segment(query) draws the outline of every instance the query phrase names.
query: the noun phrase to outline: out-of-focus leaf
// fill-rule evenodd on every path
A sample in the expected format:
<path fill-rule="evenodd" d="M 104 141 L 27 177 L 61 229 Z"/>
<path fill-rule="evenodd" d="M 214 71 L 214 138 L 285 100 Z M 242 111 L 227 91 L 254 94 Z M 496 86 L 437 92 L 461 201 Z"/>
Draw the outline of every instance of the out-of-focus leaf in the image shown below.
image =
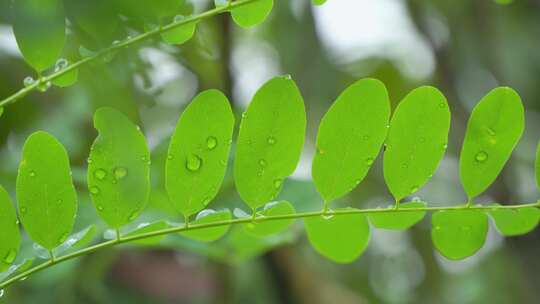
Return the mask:
<path fill-rule="evenodd" d="M 302 97 L 294 81 L 286 77 L 275 77 L 263 85 L 257 92 L 248 108 L 244 114 L 241 122 L 234 165 L 234 176 L 238 192 L 244 201 L 253 209 L 257 208 L 274 199 L 281 191 L 283 180 L 293 172 L 299 160 L 304 141 L 306 122 L 306 116 Z"/>
<path fill-rule="evenodd" d="M 0 272 L 3 272 L 14 262 L 19 250 L 21 239 L 18 224 L 17 216 L 12 202 L 6 190 L 0 185 L 0 263 Z"/>
<path fill-rule="evenodd" d="M 348 263 L 352 262 L 360 256 L 364 251 L 368 244 L 370 236 L 370 230 L 367 218 L 364 214 L 346 214 L 344 215 L 330 215 L 326 217 L 321 216 L 306 218 L 304 220 L 308 238 L 314 249 L 322 255 L 337 263 Z M 337 210 L 352 210 L 352 208 L 345 208 Z"/>
<path fill-rule="evenodd" d="M 161 220 L 151 223 L 146 223 L 140 224 L 137 228 L 130 232 L 125 235 L 126 237 L 130 237 L 142 234 L 150 233 L 156 231 L 164 229 L 170 227 L 165 220 Z M 151 237 L 137 240 L 130 243 L 142 245 L 153 245 L 158 243 L 165 238 L 165 235 L 161 235 L 159 236 Z"/>
<path fill-rule="evenodd" d="M 166 188 L 172 203 L 178 212 L 182 212 L 185 216 L 189 216 L 205 208 L 218 192 L 225 174 L 234 124 L 234 116 L 227 98 L 219 90 L 207 90 L 196 96 L 192 102 L 181 115 L 171 140 L 166 163 Z"/>
<path fill-rule="evenodd" d="M 312 169 L 313 179 L 318 190 L 325 201 L 331 201 L 348 193 L 364 178 L 377 156 L 386 137 L 388 123 L 390 115 L 390 105 L 387 91 L 383 83 L 374 79 L 363 79 L 354 83 L 342 92 L 322 119 L 317 136 L 317 152 L 313 160 Z"/>
<path fill-rule="evenodd" d="M 30 237 L 37 243 L 49 250 L 55 248 L 67 239 L 72 229 L 75 219 L 77 208 L 77 195 L 72 180 L 68 155 L 62 144 L 54 136 L 42 131 L 38 131 L 29 136 L 24 145 L 16 183 L 16 190 L 20 219 Z"/>
<path fill-rule="evenodd" d="M 540 219 L 540 209 L 533 207 L 528 208 L 510 209 L 494 209 L 489 211 L 490 216 L 493 218 L 497 229 L 503 236 L 513 236 L 525 234 L 533 230 L 537 226 Z"/>
<path fill-rule="evenodd" d="M 161 33 L 162 39 L 167 43 L 172 44 L 176 44 L 176 45 L 185 43 L 187 41 L 192 38 L 196 30 L 197 22 L 191 22 L 186 24 L 178 26 L 175 28 Z M 178 15 L 174 17 L 174 22 L 179 22 L 186 18 L 182 15 Z"/>
<path fill-rule="evenodd" d="M 394 230 L 406 230 L 420 221 L 425 217 L 426 211 L 407 211 L 405 212 L 379 213 L 373 213 L 368 215 L 370 221 L 376 228 Z M 399 204 L 399 209 L 412 209 L 426 207 L 427 203 L 420 201 L 414 201 L 410 202 Z"/>
<path fill-rule="evenodd" d="M 189 230 L 180 233 L 189 238 L 205 242 L 211 242 L 219 239 L 225 235 L 229 229 L 231 225 L 220 225 L 220 226 L 197 229 Z M 218 211 L 208 209 L 200 212 L 197 217 L 195 221 L 191 222 L 190 221 L 190 225 L 210 224 L 214 222 L 219 222 L 231 220 L 232 216 L 230 210 L 227 209 Z"/>
<path fill-rule="evenodd" d="M 294 221 L 294 219 L 285 219 L 281 220 L 275 220 L 261 221 L 249 223 L 244 225 L 246 231 L 257 236 L 266 236 L 279 233 L 287 229 Z M 262 211 L 257 214 L 264 217 L 270 216 L 274 216 L 289 215 L 295 214 L 295 210 L 293 206 L 287 201 L 282 200 L 282 201 L 271 202 L 265 205 Z"/>
<path fill-rule="evenodd" d="M 327 0 L 312 0 L 312 3 L 315 5 L 320 5 L 324 4 Z"/>
<path fill-rule="evenodd" d="M 460 176 L 465 191 L 470 199 L 480 194 L 493 182 L 504 166 L 524 130 L 524 109 L 519 96 L 513 89 L 506 87 L 500 87 L 491 91 L 479 101 L 473 110 L 468 123 L 460 158 Z"/>
<path fill-rule="evenodd" d="M 13 2 L 13 29 L 18 46 L 25 59 L 25 61 L 37 71 L 41 72 L 53 65 L 60 55 L 64 47 L 65 39 L 65 20 L 64 9 L 62 0 L 18 0 Z"/>
<path fill-rule="evenodd" d="M 21 262 L 16 264 L 11 265 L 6 271 L 2 272 L 0 272 L 0 281 L 1 281 L 10 276 L 13 274 L 19 273 L 24 271 L 28 269 L 33 265 L 34 259 L 33 258 L 31 259 L 25 259 Z"/>
<path fill-rule="evenodd" d="M 89 190 L 93 202 L 99 214 L 110 226 L 118 228 L 134 220 L 145 208 L 149 197 L 150 185 L 149 177 L 150 155 L 143 135 L 137 126 L 132 123 L 128 118 L 118 111 L 108 107 L 104 107 L 97 110 L 94 116 L 94 124 L 99 133 L 92 146 L 88 162 L 88 172 L 87 177 Z"/>
<path fill-rule="evenodd" d="M 482 211 L 478 210 L 448 210 L 444 211 L 439 211 L 433 214 L 432 219 L 432 240 L 437 250 L 445 257 L 452 260 L 459 260 L 470 256 L 477 252 L 484 244 L 486 239 L 488 227 L 488 222 L 486 214 Z"/>
<path fill-rule="evenodd" d="M 267 18 L 271 11 L 273 7 L 273 0 L 257 0 L 247 4 L 243 5 L 232 10 L 231 13 L 233 19 L 235 23 L 242 27 L 246 28 L 254 26 L 262 22 Z M 224 5 L 228 2 L 225 0 L 215 0 L 216 7 Z"/>
<path fill-rule="evenodd" d="M 427 182 L 436 169 L 446 150 L 450 121 L 450 112 L 445 96 L 434 87 L 424 86 L 413 90 L 399 103 L 391 120 L 386 149 L 384 155 L 384 177 L 390 191 L 397 202 L 416 191 Z"/>
<path fill-rule="evenodd" d="M 78 248 L 83 246 L 91 242 L 96 233 L 96 225 L 91 225 L 83 229 L 78 232 L 71 235 L 59 246 L 54 250 L 55 255 L 57 256 L 64 252 L 69 251 L 67 250 Z"/>
<path fill-rule="evenodd" d="M 78 68 L 71 70 L 56 78 L 51 81 L 55 86 L 62 87 L 68 87 L 76 83 L 78 78 Z M 66 59 L 62 58 L 56 61 L 54 72 L 57 72 L 68 67 L 69 63 Z"/>

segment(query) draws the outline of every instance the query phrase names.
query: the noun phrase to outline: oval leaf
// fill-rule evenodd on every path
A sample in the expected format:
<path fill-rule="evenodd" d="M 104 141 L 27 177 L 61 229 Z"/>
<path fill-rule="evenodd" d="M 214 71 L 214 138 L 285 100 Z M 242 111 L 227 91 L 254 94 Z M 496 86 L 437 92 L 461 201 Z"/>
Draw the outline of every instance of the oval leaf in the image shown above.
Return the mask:
<path fill-rule="evenodd" d="M 313 160 L 312 169 L 313 179 L 318 190 L 325 201 L 330 201 L 340 197 L 351 191 L 366 175 L 378 154 L 386 137 L 390 111 L 390 105 L 387 91 L 383 83 L 374 79 L 363 79 L 356 82 L 343 91 L 330 108 L 321 121 L 317 137 L 317 152 Z"/>
<path fill-rule="evenodd" d="M 427 211 L 407 211 L 405 212 L 401 211 L 399 212 L 389 212 L 373 213 L 368 215 L 370 221 L 376 228 L 394 230 L 405 230 L 411 227 L 423 219 Z M 427 204 L 425 202 L 417 201 L 413 201 L 402 204 L 398 207 L 401 209 L 413 209 L 426 207 Z M 393 209 L 395 207 L 388 207 Z"/>
<path fill-rule="evenodd" d="M 63 0 L 18 0 L 13 2 L 13 29 L 18 46 L 27 63 L 37 71 L 41 72 L 53 65 L 63 50 L 65 41 L 65 17 L 63 4 Z"/>
<path fill-rule="evenodd" d="M 150 223 L 146 223 L 140 224 L 137 228 L 130 232 L 125 235 L 127 237 L 132 237 L 137 235 L 149 233 L 165 229 L 169 227 L 166 221 L 161 220 Z M 133 244 L 146 245 L 154 245 L 158 243 L 165 238 L 166 235 L 158 235 L 160 236 L 150 237 L 146 238 L 137 240 L 132 242 Z"/>
<path fill-rule="evenodd" d="M 197 26 L 197 22 L 189 22 L 189 23 L 182 25 L 176 27 L 170 30 L 161 33 L 161 37 L 166 43 L 176 45 L 182 44 L 186 42 L 193 37 Z M 179 22 L 185 18 L 181 15 L 177 15 L 174 20 L 175 22 Z"/>
<path fill-rule="evenodd" d="M 84 229 L 77 232 L 69 236 L 62 244 L 57 247 L 54 251 L 55 257 L 67 251 L 82 247 L 92 241 L 96 233 L 96 225 L 90 225 Z"/>
<path fill-rule="evenodd" d="M 220 226 L 204 228 L 190 230 L 179 233 L 189 238 L 205 242 L 211 242 L 219 239 L 225 235 L 229 229 L 231 225 L 220 225 Z M 189 223 L 191 226 L 196 225 L 210 224 L 216 222 L 228 221 L 232 218 L 230 210 L 226 209 L 227 210 L 216 211 L 210 209 L 204 210 L 199 213 L 195 221 Z"/>
<path fill-rule="evenodd" d="M 14 262 L 19 250 L 21 239 L 18 224 L 17 216 L 12 202 L 8 194 L 4 188 L 0 185 L 0 263 L 0 272 L 6 271 L 13 262 Z"/>
<path fill-rule="evenodd" d="M 259 0 L 241 6 L 233 9 L 231 12 L 232 17 L 235 23 L 242 27 L 247 28 L 254 26 L 263 22 L 267 18 L 271 11 L 273 7 L 273 0 Z"/>
<path fill-rule="evenodd" d="M 99 133 L 92 146 L 89 158 L 87 181 L 92 200 L 99 214 L 110 226 L 118 228 L 134 220 L 146 206 L 148 200 L 150 187 L 149 179 L 150 165 L 150 156 L 143 133 L 125 116 L 115 109 L 105 107 L 97 110 L 94 116 L 94 125 Z"/>
<path fill-rule="evenodd" d="M 172 203 L 178 211 L 182 212 L 185 216 L 189 216 L 205 208 L 218 192 L 225 174 L 234 125 L 234 116 L 227 98 L 219 90 L 207 90 L 196 96 L 180 117 L 170 143 L 166 165 L 166 188 Z"/>
<path fill-rule="evenodd" d="M 503 236 L 513 236 L 525 234 L 533 230 L 537 226 L 540 219 L 540 210 L 535 207 L 527 207 L 529 208 L 507 209 L 494 209 L 489 211 L 490 216 L 493 218 L 497 229 Z"/>
<path fill-rule="evenodd" d="M 287 229 L 294 221 L 291 217 L 290 219 L 276 220 L 264 220 L 250 223 L 243 225 L 246 231 L 254 235 L 262 237 L 270 235 L 279 233 Z M 295 210 L 293 206 L 287 201 L 282 200 L 266 204 L 261 212 L 257 212 L 264 217 L 273 216 L 291 215 L 295 214 Z"/>
<path fill-rule="evenodd" d="M 524 109 L 520 97 L 513 89 L 506 87 L 499 87 L 489 92 L 475 107 L 468 122 L 466 133 L 460 157 L 460 176 L 465 191 L 470 199 L 482 193 L 493 182 L 504 166 L 524 130 Z"/>
<path fill-rule="evenodd" d="M 30 237 L 37 243 L 47 249 L 51 250 L 61 244 L 68 238 L 74 223 L 77 210 L 77 195 L 72 180 L 68 155 L 62 144 L 50 134 L 40 131 L 30 135 L 23 146 L 22 159 L 19 166 L 16 184 L 16 190 L 20 219 Z"/>
<path fill-rule="evenodd" d="M 308 239 L 317 252 L 326 257 L 338 263 L 350 263 L 359 257 L 364 251 L 368 244 L 370 236 L 370 230 L 367 218 L 364 214 L 347 214 L 343 215 L 336 215 L 325 218 L 321 216 L 307 218 L 304 220 Z M 350 210 L 353 208 L 347 208 L 342 210 Z"/>
<path fill-rule="evenodd" d="M 384 155 L 384 177 L 390 191 L 397 202 L 416 191 L 427 182 L 436 169 L 445 152 L 450 124 L 450 113 L 445 96 L 434 87 L 424 86 L 413 90 L 399 103 L 391 120 L 386 149 Z"/>
<path fill-rule="evenodd" d="M 451 260 L 459 260 L 470 256 L 477 252 L 484 244 L 487 236 L 488 224 L 487 216 L 484 212 L 475 210 L 451 210 L 449 211 L 440 211 L 433 214 L 432 219 L 432 240 L 436 248 L 442 255 Z"/>
<path fill-rule="evenodd" d="M 302 97 L 294 81 L 287 77 L 276 77 L 264 84 L 257 92 L 248 108 L 244 114 L 240 125 L 234 169 L 234 176 L 238 192 L 244 201 L 253 209 L 257 208 L 274 199 L 280 192 L 284 178 L 288 177 L 294 170 L 299 160 L 304 141 L 306 122 L 306 116 Z"/>

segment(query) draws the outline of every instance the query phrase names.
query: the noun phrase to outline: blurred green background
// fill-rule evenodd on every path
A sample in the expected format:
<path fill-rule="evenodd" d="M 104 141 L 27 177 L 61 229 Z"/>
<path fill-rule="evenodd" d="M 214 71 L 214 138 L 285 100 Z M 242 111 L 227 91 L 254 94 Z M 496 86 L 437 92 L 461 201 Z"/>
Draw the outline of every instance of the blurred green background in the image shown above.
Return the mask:
<path fill-rule="evenodd" d="M 55 135 L 68 149 L 79 196 L 79 212 L 75 232 L 97 222 L 100 237 L 107 228 L 94 211 L 86 189 L 86 160 L 96 132 L 92 126 L 92 114 L 99 106 L 110 105 L 124 112 L 143 129 L 152 153 L 152 191 L 150 207 L 131 227 L 157 219 L 180 221 L 180 216 L 171 212 L 163 187 L 163 169 L 169 139 L 181 111 L 200 90 L 219 88 L 230 98 L 238 119 L 258 87 L 275 75 L 290 74 L 303 92 L 308 116 L 308 131 L 303 157 L 294 175 L 286 182 L 281 197 L 290 200 L 299 211 L 320 210 L 322 203 L 310 180 L 310 168 L 318 123 L 337 95 L 350 84 L 361 77 L 375 77 L 387 84 L 393 108 L 409 90 L 425 83 L 439 87 L 447 97 L 453 114 L 448 151 L 435 176 L 417 195 L 433 206 L 459 204 L 467 200 L 458 180 L 458 158 L 467 119 L 474 104 L 491 89 L 502 84 L 513 87 L 521 96 L 526 108 L 526 132 L 502 174 L 479 202 L 524 203 L 538 200 L 534 177 L 534 155 L 540 132 L 540 0 L 518 0 L 503 6 L 492 0 L 456 1 L 417 0 L 331 0 L 316 8 L 307 0 L 275 0 L 274 10 L 264 23 L 248 30 L 236 26 L 228 15 L 217 16 L 200 23 L 192 40 L 180 46 L 167 45 L 157 38 L 118 52 L 114 57 L 81 68 L 77 84 L 67 89 L 52 88 L 45 93 L 34 93 L 7 107 L 0 121 L 0 183 L 15 197 L 15 180 L 23 142 L 30 133 L 43 129 Z M 319 256 L 308 244 L 300 220 L 286 233 L 258 240 L 233 227 L 223 240 L 206 245 L 174 234 L 154 246 L 122 245 L 58 265 L 8 288 L 0 301 L 6 303 L 346 303 L 539 303 L 540 243 L 538 229 L 524 236 L 504 239 L 491 226 L 486 244 L 475 256 L 454 263 L 436 253 L 430 239 L 429 217 L 407 232 L 374 230 L 366 253 L 351 265 L 338 265 Z M 78 58 L 80 46 L 94 51 L 116 39 L 140 32 L 144 1 L 129 4 L 135 9 L 111 30 L 106 1 L 66 0 L 69 18 L 82 15 L 102 21 L 101 37 L 89 36 L 78 22 L 69 21 L 66 54 L 72 61 Z M 0 97 L 7 97 L 23 86 L 24 77 L 34 74 L 19 53 L 11 28 L 10 0 L 0 0 Z M 332 206 L 376 207 L 393 203 L 384 183 L 380 156 L 365 181 L 345 198 Z M 219 195 L 210 208 L 248 209 L 236 194 L 230 171 Z M 192 6 L 195 13 L 213 8 L 213 1 L 193 0 Z M 38 254 L 26 236 L 19 259 Z"/>

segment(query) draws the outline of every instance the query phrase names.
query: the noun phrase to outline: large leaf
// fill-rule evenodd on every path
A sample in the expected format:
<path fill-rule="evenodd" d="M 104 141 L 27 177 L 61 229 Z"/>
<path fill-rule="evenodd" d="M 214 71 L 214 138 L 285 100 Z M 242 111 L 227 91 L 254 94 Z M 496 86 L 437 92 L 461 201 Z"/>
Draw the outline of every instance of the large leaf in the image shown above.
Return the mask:
<path fill-rule="evenodd" d="M 348 193 L 364 178 L 377 156 L 386 137 L 390 111 L 390 105 L 387 91 L 383 83 L 374 79 L 363 79 L 356 82 L 343 91 L 330 108 L 321 121 L 317 137 L 317 152 L 313 160 L 312 173 L 315 184 L 325 201 L 331 201 Z"/>
<path fill-rule="evenodd" d="M 182 212 L 185 216 L 189 216 L 205 208 L 218 192 L 225 174 L 234 124 L 234 116 L 227 98 L 219 90 L 208 90 L 197 95 L 181 116 L 175 130 L 170 143 L 166 165 L 166 188 L 172 203 L 178 211 Z"/>
<path fill-rule="evenodd" d="M 198 228 L 181 232 L 181 234 L 189 238 L 201 241 L 207 242 L 211 242 L 216 240 L 220 238 L 227 233 L 231 225 L 219 225 L 221 226 L 212 227 Z M 229 209 L 224 210 L 216 211 L 209 209 L 208 210 L 204 210 L 199 213 L 195 221 L 191 222 L 190 221 L 190 225 L 199 225 L 210 224 L 216 222 L 220 222 L 227 221 L 231 220 L 231 213 Z"/>
<path fill-rule="evenodd" d="M 369 220 L 376 228 L 394 230 L 406 230 L 420 221 L 425 217 L 426 211 L 403 211 L 399 212 L 382 212 L 369 214 Z M 421 201 L 412 201 L 404 204 L 400 204 L 400 209 L 413 209 L 426 207 L 426 203 Z"/>
<path fill-rule="evenodd" d="M 499 87 L 489 92 L 474 108 L 470 117 L 460 157 L 460 176 L 465 191 L 470 199 L 480 194 L 493 182 L 504 166 L 524 130 L 524 109 L 519 96 L 515 91 L 507 87 Z"/>
<path fill-rule="evenodd" d="M 398 202 L 405 197 L 417 191 L 429 179 L 436 169 L 445 152 L 450 124 L 450 112 L 444 95 L 434 87 L 424 86 L 413 90 L 399 103 L 391 120 L 386 149 L 384 155 L 384 177 L 391 193 Z"/>
<path fill-rule="evenodd" d="M 248 108 L 244 114 L 241 122 L 234 166 L 234 176 L 237 189 L 241 197 L 253 210 L 274 199 L 279 193 L 282 187 L 283 180 L 293 172 L 299 160 L 304 141 L 306 122 L 306 116 L 302 97 L 294 81 L 285 76 L 273 78 L 261 87 L 257 92 Z"/>
<path fill-rule="evenodd" d="M 254 235 L 261 237 L 279 233 L 287 229 L 294 221 L 291 217 L 286 219 L 276 220 L 264 220 L 256 222 L 249 223 L 244 225 L 246 231 Z M 293 206 L 287 201 L 282 200 L 282 201 L 271 202 L 265 205 L 262 211 L 258 213 L 258 216 L 262 216 L 263 218 L 269 216 L 280 216 L 291 215 L 295 214 L 295 210 Z"/>
<path fill-rule="evenodd" d="M 61 244 L 68 238 L 74 224 L 77 208 L 77 195 L 72 180 L 68 155 L 62 144 L 51 135 L 43 131 L 39 131 L 29 136 L 24 145 L 16 183 L 16 190 L 20 219 L 30 237 L 37 243 L 47 249 L 51 250 Z"/>
<path fill-rule="evenodd" d="M 273 0 L 257 0 L 247 4 L 243 5 L 232 10 L 231 13 L 233 19 L 235 23 L 242 27 L 246 28 L 254 26 L 262 22 L 267 18 L 271 11 L 273 7 Z M 221 5 L 224 0 L 215 0 L 217 6 Z"/>
<path fill-rule="evenodd" d="M 505 236 L 513 236 L 525 234 L 533 230 L 537 226 L 540 219 L 540 210 L 535 207 L 527 207 L 529 208 L 509 209 L 501 209 L 501 208 L 490 210 L 489 213 L 493 220 L 498 231 Z"/>
<path fill-rule="evenodd" d="M 451 210 L 449 211 L 440 211 L 433 214 L 432 219 L 432 240 L 437 250 L 445 257 L 452 260 L 459 260 L 470 256 L 477 252 L 483 245 L 486 239 L 488 227 L 488 222 L 486 214 L 479 210 Z"/>
<path fill-rule="evenodd" d="M 27 63 L 39 72 L 41 72 L 53 65 L 60 55 L 64 47 L 65 39 L 65 20 L 63 4 L 63 0 L 18 0 L 13 2 L 13 29 L 17 43 Z"/>
<path fill-rule="evenodd" d="M 308 238 L 310 242 L 317 252 L 326 257 L 338 263 L 350 263 L 359 257 L 363 252 L 367 246 L 370 236 L 370 230 L 367 218 L 364 214 L 347 214 L 345 215 L 330 215 L 325 217 L 321 216 L 307 218 L 304 220 Z M 338 210 L 350 210 L 350 208 Z"/>
<path fill-rule="evenodd" d="M 16 213 L 9 195 L 4 188 L 0 185 L 0 261 L 0 272 L 7 270 L 10 265 L 14 262 L 18 252 L 21 240 L 18 224 L 18 221 Z"/>
<path fill-rule="evenodd" d="M 143 135 L 137 126 L 132 123 L 126 116 L 114 109 L 106 107 L 97 110 L 94 116 L 94 124 L 99 133 L 92 146 L 89 158 L 87 181 L 92 200 L 100 216 L 111 226 L 117 228 L 134 220 L 143 210 L 146 206 L 148 199 L 150 187 L 149 178 L 150 155 Z"/>

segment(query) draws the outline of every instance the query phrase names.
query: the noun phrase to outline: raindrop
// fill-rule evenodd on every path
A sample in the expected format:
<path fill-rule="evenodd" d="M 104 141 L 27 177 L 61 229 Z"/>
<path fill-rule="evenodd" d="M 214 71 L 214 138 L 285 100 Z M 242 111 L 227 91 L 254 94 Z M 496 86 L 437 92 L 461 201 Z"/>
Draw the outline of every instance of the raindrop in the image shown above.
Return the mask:
<path fill-rule="evenodd" d="M 446 106 L 447 105 L 443 102 L 439 103 L 439 105 L 440 108 L 445 108 Z"/>
<path fill-rule="evenodd" d="M 94 161 L 90 158 L 88 158 L 87 161 L 88 164 L 90 164 Z"/>
<path fill-rule="evenodd" d="M 4 296 L 5 294 L 5 293 L 4 289 L 0 289 L 0 298 Z"/>
<path fill-rule="evenodd" d="M 107 174 L 105 170 L 101 169 L 98 169 L 94 171 L 94 176 L 99 180 L 103 180 L 106 176 Z"/>
<path fill-rule="evenodd" d="M 24 277 L 20 279 L 20 281 L 24 281 L 29 277 Z"/>
<path fill-rule="evenodd" d="M 12 264 L 15 259 L 17 253 L 16 250 L 12 249 L 10 249 L 5 257 L 3 261 L 7 264 Z"/>
<path fill-rule="evenodd" d="M 287 75 L 284 75 L 284 78 L 288 80 L 291 80 L 292 78 L 293 77 L 289 74 L 285 74 Z"/>
<path fill-rule="evenodd" d="M 35 80 L 30 76 L 28 76 L 24 78 L 23 83 L 25 87 L 28 87 L 34 84 L 35 82 Z"/>
<path fill-rule="evenodd" d="M 112 43 L 113 46 L 116 46 L 120 44 L 120 41 L 118 40 L 114 40 Z"/>
<path fill-rule="evenodd" d="M 280 188 L 282 184 L 282 180 L 280 179 L 275 179 L 273 183 L 273 185 L 275 189 L 279 189 Z"/>
<path fill-rule="evenodd" d="M 100 205 L 98 206 L 97 207 L 98 211 L 103 211 L 104 209 L 104 207 Z"/>
<path fill-rule="evenodd" d="M 417 191 L 418 191 L 419 187 L 417 185 L 413 185 L 411 188 L 411 193 L 413 193 Z"/>
<path fill-rule="evenodd" d="M 35 177 L 36 175 L 35 171 L 31 170 L 33 171 L 29 171 L 31 172 L 29 173 L 30 177 Z"/>
<path fill-rule="evenodd" d="M 168 154 L 167 159 L 169 160 L 171 160 L 175 157 L 171 154 Z"/>
<path fill-rule="evenodd" d="M 480 163 L 485 162 L 488 158 L 488 154 L 486 152 L 482 151 L 478 152 L 475 156 L 475 160 Z"/>
<path fill-rule="evenodd" d="M 317 148 L 317 153 L 321 155 L 323 155 L 325 152 L 323 149 L 319 148 Z"/>
<path fill-rule="evenodd" d="M 57 202 L 57 204 L 62 204 L 63 202 L 63 200 L 62 199 L 58 199 Z"/>
<path fill-rule="evenodd" d="M 62 70 L 66 68 L 69 64 L 68 60 L 64 59 L 66 58 L 61 58 L 56 61 L 56 62 L 54 71 L 57 72 Z"/>
<path fill-rule="evenodd" d="M 91 186 L 89 190 L 91 194 L 95 195 L 99 194 L 100 190 L 97 186 Z"/>
<path fill-rule="evenodd" d="M 442 228 L 440 226 L 436 226 L 435 229 L 435 230 L 439 230 Z"/>
<path fill-rule="evenodd" d="M 135 211 L 133 212 L 129 215 L 128 220 L 131 221 L 135 219 L 135 217 L 136 219 L 138 215 L 138 211 Z"/>
<path fill-rule="evenodd" d="M 211 200 L 211 198 L 209 197 L 205 197 L 202 202 L 203 205 L 205 206 L 209 204 Z"/>
<path fill-rule="evenodd" d="M 179 22 L 185 19 L 185 16 L 181 15 L 176 15 L 174 18 L 174 22 L 177 23 L 175 22 Z"/>
<path fill-rule="evenodd" d="M 412 201 L 415 202 L 421 202 L 421 198 L 417 196 L 416 196 L 412 198 Z"/>
<path fill-rule="evenodd" d="M 491 128 L 488 127 L 486 130 L 488 134 L 488 135 L 493 136 L 497 135 L 496 134 L 495 131 Z"/>
<path fill-rule="evenodd" d="M 128 172 L 126 168 L 124 167 L 116 167 L 113 172 L 116 179 L 121 179 L 125 178 L 128 174 Z"/>
<path fill-rule="evenodd" d="M 40 79 L 38 85 L 37 84 L 37 89 L 41 92 L 46 92 L 51 86 L 51 82 L 49 81 L 44 81 Z"/>
<path fill-rule="evenodd" d="M 195 172 L 199 170 L 202 164 L 202 159 L 198 156 L 194 154 L 190 154 L 187 158 L 186 163 L 186 168 L 190 171 Z"/>
<path fill-rule="evenodd" d="M 446 142 L 445 145 L 444 143 L 442 147 L 444 151 L 445 150 L 446 150 L 448 146 Z"/>
<path fill-rule="evenodd" d="M 366 165 L 371 166 L 373 164 L 374 160 L 372 157 L 370 157 L 366 159 Z"/>
<path fill-rule="evenodd" d="M 242 119 L 247 119 L 248 115 L 247 117 L 247 111 L 244 111 L 241 116 L 242 116 Z"/>
<path fill-rule="evenodd" d="M 22 214 L 26 214 L 27 210 L 27 208 L 25 207 L 21 207 L 20 211 L 21 211 Z"/>
<path fill-rule="evenodd" d="M 206 142 L 207 144 L 207 148 L 210 150 L 214 150 L 212 149 L 216 148 L 217 144 L 217 139 L 215 137 L 211 136 L 207 138 Z"/>
<path fill-rule="evenodd" d="M 195 221 L 196 220 L 198 220 L 208 216 L 212 214 L 216 213 L 216 211 L 212 209 L 205 209 L 201 211 L 197 214 Z"/>
<path fill-rule="evenodd" d="M 267 139 L 268 144 L 270 145 L 274 145 L 276 143 L 276 139 L 272 136 L 269 136 Z"/>
<path fill-rule="evenodd" d="M 260 159 L 259 161 L 259 165 L 262 167 L 266 167 L 267 164 L 265 160 L 264 159 Z"/>
<path fill-rule="evenodd" d="M 328 220 L 334 217 L 333 211 L 332 209 L 328 209 L 322 216 L 323 219 Z"/>

